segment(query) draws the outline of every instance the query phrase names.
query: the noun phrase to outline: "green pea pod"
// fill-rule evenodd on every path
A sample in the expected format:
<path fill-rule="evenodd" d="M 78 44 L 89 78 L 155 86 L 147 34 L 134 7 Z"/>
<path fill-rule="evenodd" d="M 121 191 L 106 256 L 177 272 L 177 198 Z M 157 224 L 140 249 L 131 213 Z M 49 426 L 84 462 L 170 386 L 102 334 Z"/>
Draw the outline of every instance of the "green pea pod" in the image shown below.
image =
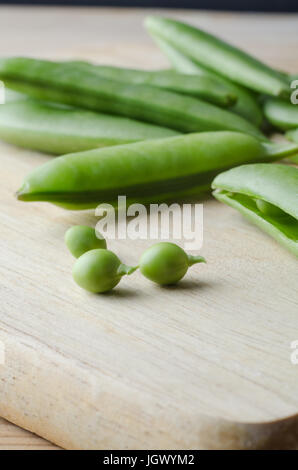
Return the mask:
<path fill-rule="evenodd" d="M 264 113 L 268 121 L 273 125 L 278 128 L 282 130 L 294 129 L 298 128 L 298 105 L 295 105 L 290 102 L 286 102 L 278 99 L 271 98 L 265 100 L 264 105 Z"/>
<path fill-rule="evenodd" d="M 119 195 L 127 196 L 128 202 L 153 203 L 171 199 L 177 200 L 197 196 L 210 189 L 210 185 L 214 176 L 225 169 L 244 163 L 260 161 L 270 161 L 282 158 L 298 153 L 298 146 L 290 143 L 284 144 L 263 143 L 254 137 L 239 133 L 222 131 L 186 135 L 88 151 L 69 155 L 54 159 L 33 170 L 25 179 L 24 183 L 17 195 L 19 200 L 28 201 L 48 201 L 69 209 L 83 209 L 95 207 L 100 203 L 110 203 L 116 206 Z"/>
<path fill-rule="evenodd" d="M 237 96 L 226 86 L 222 83 L 219 79 L 205 76 L 199 76 L 195 77 L 187 74 L 180 73 L 170 70 L 149 71 L 109 66 L 95 65 L 85 62 L 70 62 L 79 67 L 83 67 L 97 74 L 101 77 L 130 84 L 141 85 L 148 85 L 187 95 L 193 96 L 212 103 L 222 107 L 229 107 L 237 101 Z"/>
<path fill-rule="evenodd" d="M 154 35 L 154 40 L 170 61 L 173 67 L 178 71 L 186 74 L 197 75 L 215 80 L 230 90 L 230 93 L 237 95 L 237 102 L 229 108 L 229 110 L 245 118 L 260 128 L 263 122 L 263 115 L 262 110 L 255 96 L 248 90 L 208 70 L 173 47 L 167 42 Z"/>
<path fill-rule="evenodd" d="M 286 137 L 290 140 L 294 142 L 298 143 L 298 128 L 294 129 L 293 129 L 286 132 Z"/>
<path fill-rule="evenodd" d="M 212 193 L 218 200 L 236 209 L 247 218 L 274 238 L 289 250 L 298 256 L 298 168 L 292 166 L 277 164 L 251 164 L 234 168 L 217 176 L 211 186 L 216 190 Z"/>
<path fill-rule="evenodd" d="M 45 101 L 52 101 L 108 113 L 121 115 L 171 128 L 183 132 L 193 132 L 219 130 L 231 130 L 247 133 L 264 140 L 263 134 L 254 125 L 242 118 L 226 110 L 192 97 L 145 85 L 131 85 L 104 78 L 93 72 L 69 63 L 58 63 L 27 58 L 9 58 L 0 60 L 0 76 L 10 88 L 13 88 Z"/>
<path fill-rule="evenodd" d="M 150 33 L 164 39 L 181 52 L 210 70 L 254 91 L 270 95 L 283 97 L 287 98 L 290 94 L 289 81 L 276 71 L 255 58 L 231 45 L 208 33 L 199 29 L 178 21 L 172 19 L 155 16 L 151 16 L 146 19 L 145 24 Z"/>
<path fill-rule="evenodd" d="M 293 129 L 286 132 L 286 136 L 289 140 L 294 142 L 298 144 L 298 127 L 297 129 Z M 298 164 L 298 156 L 295 156 L 291 158 L 291 161 Z"/>
<path fill-rule="evenodd" d="M 286 74 L 289 81 L 291 83 L 296 80 L 298 80 L 298 74 Z"/>
<path fill-rule="evenodd" d="M 176 131 L 151 124 L 133 120 L 124 117 L 108 115 L 35 101 L 27 100 L 0 105 L 0 139 L 17 146 L 57 155 L 102 147 L 122 144 L 150 139 L 179 135 Z"/>
<path fill-rule="evenodd" d="M 7 88 L 5 88 L 5 103 L 9 103 L 23 101 L 29 98 L 26 95 Z"/>
<path fill-rule="evenodd" d="M 298 128 L 294 129 L 293 129 L 286 132 L 286 137 L 290 140 L 294 142 L 298 143 Z"/>

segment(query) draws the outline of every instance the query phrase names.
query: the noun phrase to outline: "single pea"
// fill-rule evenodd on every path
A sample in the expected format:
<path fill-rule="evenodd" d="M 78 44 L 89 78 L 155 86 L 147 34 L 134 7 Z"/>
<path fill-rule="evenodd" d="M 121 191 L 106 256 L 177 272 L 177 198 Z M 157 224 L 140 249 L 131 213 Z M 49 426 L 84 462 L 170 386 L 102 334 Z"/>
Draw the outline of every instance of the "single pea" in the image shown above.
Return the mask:
<path fill-rule="evenodd" d="M 262 214 L 272 217 L 281 217 L 285 216 L 285 212 L 283 211 L 278 207 L 268 202 L 261 199 L 257 199 L 256 202 L 257 207 Z"/>
<path fill-rule="evenodd" d="M 73 278 L 78 285 L 88 291 L 95 293 L 102 293 L 113 289 L 120 281 L 123 275 L 128 275 L 134 272 L 138 267 L 131 267 L 121 263 L 118 257 L 111 251 L 104 249 L 95 249 L 85 253 L 79 258 L 76 261 L 73 268 Z"/>
<path fill-rule="evenodd" d="M 152 246 L 143 253 L 140 259 L 139 265 L 141 273 L 150 280 L 159 284 L 164 285 L 174 284 L 184 277 L 189 267 L 194 264 L 202 262 L 206 262 L 204 258 L 200 256 L 194 256 L 186 254 L 184 250 L 175 244 L 167 242 L 161 242 Z"/>
<path fill-rule="evenodd" d="M 70 228 L 66 231 L 65 236 L 65 242 L 67 247 L 74 257 L 79 258 L 83 254 L 88 251 L 98 248 L 105 249 L 107 245 L 105 239 L 101 235 L 96 233 L 95 229 L 88 226 L 78 225 Z"/>

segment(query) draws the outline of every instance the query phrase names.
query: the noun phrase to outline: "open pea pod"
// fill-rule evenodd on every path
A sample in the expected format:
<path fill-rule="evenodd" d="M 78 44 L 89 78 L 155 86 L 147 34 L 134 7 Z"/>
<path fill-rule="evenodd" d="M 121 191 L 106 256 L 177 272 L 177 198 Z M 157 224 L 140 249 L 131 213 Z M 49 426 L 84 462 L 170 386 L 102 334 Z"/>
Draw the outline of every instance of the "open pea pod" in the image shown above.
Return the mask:
<path fill-rule="evenodd" d="M 212 187 L 216 190 L 212 193 L 216 199 L 236 209 L 248 219 L 270 235 L 298 257 L 298 168 L 291 166 L 279 164 L 260 163 L 240 166 L 220 174 L 213 180 Z"/>
<path fill-rule="evenodd" d="M 35 169 L 27 176 L 17 195 L 19 200 L 28 201 L 47 201 L 71 209 L 83 209 L 95 207 L 101 203 L 109 203 L 117 206 L 118 196 L 126 196 L 129 202 L 149 203 L 183 199 L 190 197 L 194 198 L 210 189 L 211 182 L 216 174 L 228 168 L 244 163 L 260 161 L 271 161 L 289 156 L 298 152 L 298 146 L 290 143 L 282 144 L 264 143 L 249 135 L 233 132 L 222 131 L 192 134 L 93 150 L 64 156 L 54 159 Z"/>

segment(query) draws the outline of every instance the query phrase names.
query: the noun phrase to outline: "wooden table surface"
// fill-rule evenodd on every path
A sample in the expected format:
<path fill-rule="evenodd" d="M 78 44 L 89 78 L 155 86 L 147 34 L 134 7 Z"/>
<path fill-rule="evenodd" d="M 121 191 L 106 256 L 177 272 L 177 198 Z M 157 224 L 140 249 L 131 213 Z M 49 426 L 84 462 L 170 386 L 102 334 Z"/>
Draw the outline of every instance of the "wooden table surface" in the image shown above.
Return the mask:
<path fill-rule="evenodd" d="M 205 210 L 206 229 L 203 253 L 210 263 L 206 268 L 194 268 L 183 290 L 163 294 L 154 287 L 143 287 L 143 281 L 137 276 L 135 297 L 129 289 L 129 283 L 124 282 L 124 290 L 99 304 L 76 288 L 71 281 L 71 262 L 62 245 L 63 231 L 72 223 L 82 223 L 78 215 L 40 204 L 30 206 L 15 203 L 11 196 L 26 172 L 48 158 L 1 144 L 0 150 L 4 171 L 4 201 L 0 213 L 5 229 L 1 244 L 1 267 L 8 262 L 8 269 L 0 269 L 3 296 L 1 302 L 0 330 L 29 347 L 33 347 L 33 333 L 38 322 L 45 361 L 50 361 L 45 348 L 54 354 L 72 358 L 75 365 L 99 368 L 91 356 L 75 355 L 76 341 L 88 341 L 88 337 L 70 338 L 68 345 L 62 347 L 52 331 L 47 332 L 40 316 L 49 303 L 49 322 L 52 328 L 72 329 L 73 322 L 78 328 L 83 320 L 89 322 L 90 348 L 92 343 L 92 323 L 102 322 L 106 335 L 118 334 L 119 353 L 127 338 L 147 361 L 151 374 L 161 373 L 158 366 L 158 349 L 167 358 L 169 381 L 165 384 L 157 377 L 155 392 L 158 398 L 169 386 L 169 406 L 179 403 L 185 393 L 175 378 L 175 365 L 177 361 L 182 371 L 180 379 L 185 381 L 185 387 L 201 387 L 202 393 L 197 404 L 200 411 L 232 419 L 264 421 L 294 414 L 298 411 L 297 367 L 290 363 L 290 342 L 298 338 L 296 260 L 273 241 L 245 222 L 229 208 L 220 207 L 216 201 L 207 202 Z M 145 10 L 47 8 L 0 6 L 0 55 L 23 55 L 66 58 L 80 57 L 105 63 L 152 68 L 165 67 L 167 63 L 142 27 L 143 18 L 153 11 Z M 186 11 L 171 11 L 170 15 L 199 25 L 242 47 L 277 68 L 298 72 L 298 15 L 227 14 Z M 46 416 L 41 426 L 35 419 L 33 404 L 28 402 L 28 380 L 19 384 L 24 390 L 24 414 L 20 413 L 20 395 L 14 397 L 8 381 L 4 382 L 8 390 L 0 390 L 0 414 L 5 417 L 69 447 L 74 445 L 58 433 L 45 430 Z M 54 445 L 0 418 L 0 449 L 55 449 Z M 127 377 L 138 382 L 140 389 L 147 382 L 141 371 L 142 361 L 131 355 L 136 371 L 127 370 Z M 164 328 L 167 346 L 163 346 L 162 331 L 152 336 L 152 351 L 146 342 L 146 333 L 156 324 Z M 199 378 L 179 360 L 187 349 L 188 366 L 201 368 Z M 60 325 L 53 312 L 58 309 L 64 297 L 65 317 Z M 37 266 L 37 257 L 29 251 L 36 250 L 47 272 L 33 273 Z M 123 367 L 121 359 L 109 351 L 105 360 Z M 106 307 L 111 324 L 99 315 L 95 322 L 95 311 Z M 124 250 L 120 242 L 112 245 L 129 257 L 134 249 L 132 244 Z M 133 302 L 144 304 L 145 318 L 140 317 L 138 308 L 130 307 Z M 24 287 L 17 265 L 23 252 Z M 111 381 L 121 379 L 120 369 L 115 368 L 109 377 Z M 39 400 L 38 387 L 33 371 L 30 380 L 36 388 L 35 402 Z M 163 319 L 158 315 L 156 297 L 161 297 Z M 192 411 L 193 388 L 185 399 L 190 400 L 188 412 Z M 84 405 L 86 410 L 96 402 L 93 395 Z M 35 287 L 39 275 L 42 284 L 39 294 Z M 200 289 L 193 286 L 198 275 L 201 280 Z M 125 319 L 128 328 L 121 326 L 120 311 Z M 18 287 L 18 294 L 12 297 L 12 286 Z M 146 320 L 152 307 L 152 324 Z M 84 221 L 91 223 L 91 216 L 83 216 Z M 139 326 L 133 324 L 129 309 Z M 51 282 L 56 275 L 61 284 Z M 107 406 L 105 394 L 103 390 L 101 398 Z M 123 387 L 129 387 L 129 381 L 123 380 Z M 131 419 L 128 411 L 123 423 Z M 105 355 L 104 347 L 96 352 Z M 40 243 L 40 237 L 44 237 L 44 248 Z M 142 243 L 136 249 L 137 254 L 143 247 Z M 80 317 L 75 307 L 81 306 Z M 102 446 L 109 445 L 103 438 Z M 51 292 L 56 294 L 49 302 Z M 118 312 L 113 317 L 112 308 Z M 112 340 L 110 346 L 118 347 Z M 56 355 L 51 364 L 56 364 Z"/>

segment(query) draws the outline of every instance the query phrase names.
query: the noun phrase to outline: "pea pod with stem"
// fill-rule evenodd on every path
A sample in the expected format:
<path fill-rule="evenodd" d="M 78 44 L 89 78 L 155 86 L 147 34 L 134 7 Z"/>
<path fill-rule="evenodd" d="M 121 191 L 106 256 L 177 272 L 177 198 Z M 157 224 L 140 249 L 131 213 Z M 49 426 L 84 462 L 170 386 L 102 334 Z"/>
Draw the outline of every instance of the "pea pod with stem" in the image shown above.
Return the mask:
<path fill-rule="evenodd" d="M 113 116 L 75 108 L 32 100 L 28 100 L 12 102 L 0 106 L 0 139 L 21 147 L 57 155 L 65 153 L 77 152 L 90 149 L 122 144 L 150 139 L 167 137 L 178 135 L 177 131 L 148 123 L 138 121 L 119 116 Z"/>
<path fill-rule="evenodd" d="M 69 209 L 83 209 L 95 207 L 101 203 L 109 203 L 117 206 L 118 196 L 126 196 L 129 202 L 149 203 L 190 198 L 194 199 L 210 189 L 210 185 L 215 175 L 227 169 L 240 164 L 254 162 L 272 161 L 287 157 L 298 153 L 298 145 L 290 143 L 285 144 L 265 143 L 249 135 L 225 131 L 200 133 L 99 149 L 67 155 L 50 161 L 36 168 L 26 177 L 22 186 L 16 195 L 20 201 L 47 201 Z"/>
<path fill-rule="evenodd" d="M 141 85 L 148 85 L 187 95 L 193 96 L 212 103 L 222 107 L 228 107 L 234 104 L 237 100 L 237 96 L 228 87 L 223 84 L 221 80 L 215 77 L 205 76 L 192 76 L 188 74 L 181 73 L 170 70 L 161 70 L 151 71 L 125 68 L 112 66 L 96 65 L 86 62 L 81 61 L 79 62 L 70 62 L 78 67 L 84 67 L 88 70 L 97 74 L 101 77 L 130 84 Z"/>
<path fill-rule="evenodd" d="M 117 256 L 111 251 L 104 249 L 94 249 L 86 252 L 76 260 L 73 269 L 73 277 L 76 283 L 82 288 L 93 293 L 102 293 L 110 291 L 119 283 L 123 276 L 132 274 L 137 268 L 137 266 L 134 267 L 123 264 Z"/>
<path fill-rule="evenodd" d="M 230 81 L 203 67 L 202 65 L 195 62 L 185 55 L 173 47 L 167 42 L 154 35 L 154 40 L 167 57 L 174 68 L 176 70 L 183 73 L 207 78 L 208 79 L 215 80 L 220 83 L 225 87 L 230 90 L 231 93 L 237 96 L 237 102 L 229 108 L 229 110 L 245 118 L 257 126 L 260 127 L 263 122 L 263 117 L 262 110 L 256 98 L 252 92 Z"/>
<path fill-rule="evenodd" d="M 61 63 L 24 58 L 8 58 L 0 60 L 0 77 L 9 87 L 26 93 L 35 98 L 47 101 L 52 101 L 108 113 L 120 115 L 135 119 L 152 123 L 187 133 L 192 132 L 220 130 L 230 130 L 247 133 L 261 139 L 265 139 L 262 133 L 251 123 L 229 111 L 193 97 L 179 94 L 155 87 L 144 85 L 132 85 L 104 78 L 93 72 L 69 63 Z"/>
<path fill-rule="evenodd" d="M 216 177 L 212 184 L 214 190 L 213 195 L 220 201 L 236 209 L 249 220 L 273 237 L 281 244 L 297 256 L 298 254 L 298 168 L 287 165 L 264 163 L 266 164 L 252 164 L 240 166 L 220 174 Z"/>
<path fill-rule="evenodd" d="M 149 16 L 145 22 L 146 27 L 151 34 L 160 38 L 166 41 L 181 52 L 208 69 L 223 76 L 232 81 L 257 92 L 279 97 L 288 98 L 290 94 L 290 90 L 288 80 L 275 70 L 243 51 L 202 30 L 173 19 L 156 16 Z"/>
<path fill-rule="evenodd" d="M 189 255 L 185 253 L 185 251 L 176 244 L 167 242 L 162 242 L 153 245 L 144 252 L 141 257 L 139 263 L 139 267 L 142 274 L 151 281 L 161 285 L 168 285 L 175 284 L 183 278 L 187 272 L 190 266 L 199 263 L 204 263 L 207 261 L 201 256 Z"/>

